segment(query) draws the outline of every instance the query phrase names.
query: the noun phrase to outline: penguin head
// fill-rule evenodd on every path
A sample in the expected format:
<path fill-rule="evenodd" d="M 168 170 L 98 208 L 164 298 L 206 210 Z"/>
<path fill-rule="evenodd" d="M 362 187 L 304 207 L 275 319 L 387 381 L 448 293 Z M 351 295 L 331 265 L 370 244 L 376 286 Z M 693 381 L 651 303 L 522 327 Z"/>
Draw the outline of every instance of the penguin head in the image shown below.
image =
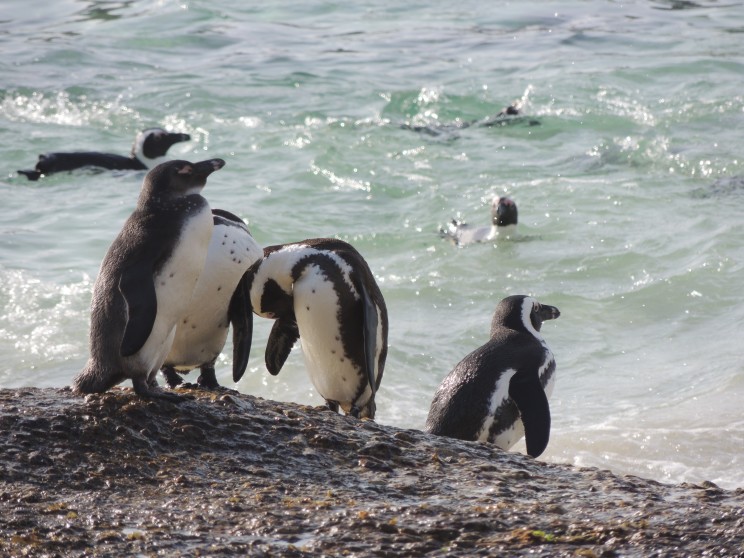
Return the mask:
<path fill-rule="evenodd" d="M 178 198 L 194 194 L 199 194 L 206 183 L 207 177 L 213 172 L 220 169 L 225 165 L 225 161 L 221 159 L 210 159 L 204 161 L 193 163 L 183 160 L 175 160 L 162 163 L 147 173 L 143 183 L 142 194 L 146 199 L 156 199 L 165 200 Z"/>
<path fill-rule="evenodd" d="M 513 295 L 503 299 L 497 307 L 491 325 L 491 336 L 504 327 L 512 330 L 528 332 L 538 336 L 543 321 L 557 318 L 561 315 L 557 307 L 542 304 L 532 297 L 524 295 Z"/>
<path fill-rule="evenodd" d="M 153 168 L 159 161 L 158 160 L 166 155 L 170 147 L 177 143 L 191 140 L 190 135 L 183 133 L 176 133 L 168 132 L 161 128 L 150 128 L 140 132 L 136 137 L 132 149 L 131 156 L 137 159 L 149 168 Z"/>
<path fill-rule="evenodd" d="M 496 196 L 493 200 L 491 206 L 492 222 L 494 226 L 501 227 L 512 225 L 516 225 L 518 221 L 518 216 L 517 207 L 514 201 L 509 198 Z"/>

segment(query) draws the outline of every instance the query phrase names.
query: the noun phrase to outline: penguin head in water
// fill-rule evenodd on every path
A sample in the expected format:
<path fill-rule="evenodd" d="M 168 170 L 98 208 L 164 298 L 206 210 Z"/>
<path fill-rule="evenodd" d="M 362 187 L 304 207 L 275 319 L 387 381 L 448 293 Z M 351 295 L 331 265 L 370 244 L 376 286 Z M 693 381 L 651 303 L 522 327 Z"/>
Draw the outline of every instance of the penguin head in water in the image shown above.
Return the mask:
<path fill-rule="evenodd" d="M 492 223 L 493 225 L 499 227 L 503 227 L 511 225 L 516 225 L 518 221 L 518 214 L 517 207 L 514 201 L 509 198 L 496 196 L 493 200 L 491 205 Z"/>
<path fill-rule="evenodd" d="M 176 133 L 168 132 L 161 128 L 150 128 L 140 132 L 135 139 L 132 149 L 131 156 L 137 159 L 149 168 L 152 168 L 160 162 L 159 160 L 166 155 L 170 147 L 177 143 L 191 140 L 190 135 L 183 133 Z"/>
<path fill-rule="evenodd" d="M 140 199 L 144 201 L 149 200 L 171 200 L 195 194 L 199 194 L 206 184 L 207 178 L 211 173 L 220 169 L 226 164 L 224 160 L 216 158 L 194 163 L 183 160 L 175 160 L 162 163 L 149 171 L 144 180 Z"/>
<path fill-rule="evenodd" d="M 492 320 L 491 333 L 492 337 L 503 328 L 519 331 L 525 331 L 537 336 L 544 321 L 560 317 L 560 311 L 556 307 L 540 303 L 532 297 L 521 295 L 514 295 L 504 298 L 498 305 Z"/>

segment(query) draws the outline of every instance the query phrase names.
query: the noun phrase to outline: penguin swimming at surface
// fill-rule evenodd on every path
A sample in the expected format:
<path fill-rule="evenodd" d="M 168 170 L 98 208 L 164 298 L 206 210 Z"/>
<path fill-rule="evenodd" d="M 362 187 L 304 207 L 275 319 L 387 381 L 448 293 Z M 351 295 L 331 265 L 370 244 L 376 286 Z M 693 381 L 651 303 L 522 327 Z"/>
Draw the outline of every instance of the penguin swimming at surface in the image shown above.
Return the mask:
<path fill-rule="evenodd" d="M 180 142 L 188 141 L 192 138 L 188 134 L 168 132 L 161 128 L 150 128 L 139 133 L 136 137 L 130 156 L 125 156 L 95 152 L 57 152 L 41 154 L 33 170 L 17 170 L 19 174 L 26 176 L 29 180 L 36 181 L 42 176 L 58 172 L 69 171 L 84 168 L 97 168 L 111 170 L 145 170 L 150 169 L 163 162 L 169 148 Z"/>
<path fill-rule="evenodd" d="M 387 352 L 388 316 L 384 299 L 369 267 L 361 255 L 349 244 L 338 239 L 320 238 L 264 248 L 264 259 L 257 261 L 248 272 L 252 278 L 247 282 L 253 311 L 260 316 L 276 320 L 270 334 L 265 353 L 266 368 L 273 375 L 278 374 L 296 341 L 300 339 L 306 367 L 312 383 L 331 409 L 337 412 L 339 407 L 352 416 L 374 418 L 376 410 L 375 395 L 382 379 Z"/>
<path fill-rule="evenodd" d="M 490 226 L 473 226 L 453 220 L 444 228 L 440 228 L 440 237 L 450 239 L 454 244 L 462 246 L 473 243 L 486 242 L 502 236 L 507 236 L 515 234 L 518 221 L 518 212 L 516 204 L 510 198 L 495 196 L 491 204 L 491 213 L 492 221 Z"/>
<path fill-rule="evenodd" d="M 220 388 L 215 375 L 214 363 L 225 345 L 230 324 L 233 329 L 233 378 L 237 382 L 246 369 L 251 339 L 252 324 L 247 323 L 252 317 L 250 302 L 239 284 L 248 268 L 263 255 L 263 251 L 251 235 L 244 221 L 232 213 L 218 209 L 212 209 L 214 226 L 205 264 L 188 308 L 179 322 L 171 349 L 162 367 L 162 372 L 169 387 L 174 388 L 183 383 L 179 374 L 184 374 L 195 368 L 200 368 L 200 375 L 197 381 L 198 386 L 209 389 Z"/>
<path fill-rule="evenodd" d="M 469 354 L 445 377 L 434 396 L 426 422 L 425 430 L 433 434 L 473 441 L 488 441 L 507 451 L 524 435 L 528 453 L 537 458 L 547 447 L 550 431 L 550 413 L 548 401 L 554 387 L 556 364 L 553 355 L 540 332 L 542 321 L 558 318 L 560 313 L 557 308 L 542 304 L 530 296 L 515 295 L 503 299 L 497 307 L 492 321 L 489 341 Z"/>
<path fill-rule="evenodd" d="M 459 138 L 458 131 L 473 127 L 500 127 L 525 123 L 529 126 L 539 126 L 541 122 L 531 117 L 524 116 L 520 107 L 522 103 L 514 103 L 504 108 L 494 115 L 482 119 L 465 121 L 459 119 L 453 123 L 440 123 L 425 125 L 414 125 L 409 123 L 405 123 L 400 126 L 403 129 L 412 131 L 433 137 L 453 140 Z"/>
<path fill-rule="evenodd" d="M 177 325 L 187 310 L 206 260 L 213 229 L 213 216 L 207 201 L 200 194 L 209 175 L 225 165 L 223 159 L 212 159 L 195 163 L 179 160 L 161 163 L 145 176 L 136 207 L 105 255 L 93 291 L 90 328 L 90 356 L 84 368 L 73 380 L 73 391 L 80 393 L 101 393 L 127 379 L 131 380 L 135 391 L 139 396 L 181 401 L 184 396 L 160 390 L 157 386 L 156 376 L 171 348 Z"/>

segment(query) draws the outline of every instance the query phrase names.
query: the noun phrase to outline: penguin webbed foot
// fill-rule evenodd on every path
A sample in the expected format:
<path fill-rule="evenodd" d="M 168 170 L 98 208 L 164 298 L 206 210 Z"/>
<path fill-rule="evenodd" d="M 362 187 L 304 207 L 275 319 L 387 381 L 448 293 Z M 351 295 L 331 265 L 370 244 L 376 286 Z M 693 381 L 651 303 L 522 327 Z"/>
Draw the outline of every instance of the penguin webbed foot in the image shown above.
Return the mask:
<path fill-rule="evenodd" d="M 339 413 L 339 403 L 335 401 L 327 400 L 326 401 L 326 408 L 335 413 Z"/>
<path fill-rule="evenodd" d="M 215 370 L 212 365 L 203 365 L 200 369 L 201 372 L 197 380 L 198 387 L 208 390 L 219 390 L 221 387 L 216 378 Z"/>
<path fill-rule="evenodd" d="M 174 403 L 181 403 L 188 400 L 193 400 L 195 397 L 188 395 L 182 395 L 171 392 L 167 392 L 158 387 L 157 384 L 153 385 L 146 380 L 137 378 L 132 380 L 135 393 L 143 398 L 165 400 Z"/>
<path fill-rule="evenodd" d="M 174 389 L 180 386 L 184 387 L 184 381 L 181 376 L 173 367 L 169 366 L 164 366 L 161 371 L 169 388 Z"/>

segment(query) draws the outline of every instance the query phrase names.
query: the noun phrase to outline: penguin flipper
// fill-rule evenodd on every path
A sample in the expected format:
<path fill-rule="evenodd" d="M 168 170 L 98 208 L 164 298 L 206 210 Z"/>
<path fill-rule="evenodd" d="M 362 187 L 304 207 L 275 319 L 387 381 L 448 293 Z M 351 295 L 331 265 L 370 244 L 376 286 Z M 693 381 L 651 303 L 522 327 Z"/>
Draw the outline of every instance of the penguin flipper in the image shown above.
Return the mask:
<path fill-rule="evenodd" d="M 366 289 L 362 288 L 361 292 L 363 308 L 363 328 L 364 350 L 366 373 L 369 384 L 374 395 L 376 391 L 375 364 L 376 351 L 377 347 L 377 336 L 378 318 L 377 309 Z"/>
<path fill-rule="evenodd" d="M 537 375 L 528 380 L 522 381 L 512 379 L 509 386 L 509 395 L 516 404 L 520 412 L 522 422 L 524 426 L 527 451 L 529 455 L 535 458 L 542 454 L 548 445 L 551 420 L 549 406 L 547 397 Z"/>
<path fill-rule="evenodd" d="M 157 312 L 157 300 L 151 267 L 142 262 L 129 267 L 122 273 L 119 283 L 119 289 L 126 302 L 128 316 L 120 348 L 120 352 L 123 357 L 132 356 L 140 350 L 150 336 Z"/>
<path fill-rule="evenodd" d="M 278 374 L 290 353 L 293 346 L 299 338 L 299 330 L 296 321 L 292 319 L 281 318 L 276 320 L 273 326 L 268 339 L 265 356 L 265 361 L 267 369 L 273 376 Z"/>
<path fill-rule="evenodd" d="M 250 284 L 251 278 L 246 274 L 241 279 L 232 296 L 228 310 L 228 318 L 232 325 L 233 331 L 233 381 L 238 382 L 242 377 L 247 367 L 252 342 L 253 314 L 250 298 Z"/>

